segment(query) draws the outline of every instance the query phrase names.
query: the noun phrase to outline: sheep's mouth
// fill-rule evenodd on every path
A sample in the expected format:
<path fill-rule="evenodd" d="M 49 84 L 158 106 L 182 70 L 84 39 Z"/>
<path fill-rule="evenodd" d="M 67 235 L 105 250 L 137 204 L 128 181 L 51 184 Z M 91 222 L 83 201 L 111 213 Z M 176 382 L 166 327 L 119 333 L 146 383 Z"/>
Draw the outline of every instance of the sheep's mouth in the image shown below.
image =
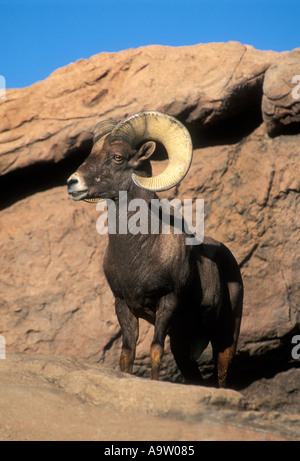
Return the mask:
<path fill-rule="evenodd" d="M 73 200 L 77 201 L 82 200 L 86 202 L 93 203 L 95 203 L 102 199 L 99 197 L 95 198 L 91 198 L 87 197 L 88 193 L 87 190 L 85 190 L 83 191 L 73 192 L 69 193 L 69 194 Z"/>
<path fill-rule="evenodd" d="M 102 199 L 99 197 L 89 197 L 89 190 L 86 186 L 85 182 L 81 179 L 77 172 L 75 173 L 69 177 L 67 181 L 67 189 L 68 193 L 73 200 L 76 201 L 83 200 L 87 202 L 95 203 Z"/>
<path fill-rule="evenodd" d="M 105 199 L 97 198 L 86 198 L 82 199 L 86 202 L 93 203 L 95 203 L 99 201 L 103 200 Z"/>
<path fill-rule="evenodd" d="M 76 201 L 78 201 L 84 199 L 88 195 L 87 192 L 87 188 L 86 190 L 76 191 L 71 192 L 70 189 L 68 192 L 72 199 Z"/>

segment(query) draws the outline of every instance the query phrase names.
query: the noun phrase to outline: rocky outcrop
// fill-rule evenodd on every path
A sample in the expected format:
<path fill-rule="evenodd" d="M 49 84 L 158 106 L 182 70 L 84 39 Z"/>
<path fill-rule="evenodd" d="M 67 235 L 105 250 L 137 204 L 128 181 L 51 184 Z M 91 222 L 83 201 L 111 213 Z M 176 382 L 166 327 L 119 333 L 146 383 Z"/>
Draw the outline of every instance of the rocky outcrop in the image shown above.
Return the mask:
<path fill-rule="evenodd" d="M 193 162 L 189 173 L 179 187 L 163 194 L 168 197 L 205 199 L 205 233 L 226 243 L 239 261 L 245 284 L 245 304 L 238 353 L 232 368 L 232 385 L 260 408 L 284 411 L 297 408 L 299 390 L 296 362 L 291 355 L 293 335 L 299 334 L 300 276 L 299 221 L 299 154 L 298 103 L 288 94 L 291 73 L 296 73 L 299 51 L 284 53 L 264 52 L 236 43 L 201 45 L 183 48 L 149 47 L 112 54 L 104 53 L 57 70 L 46 80 L 24 89 L 7 91 L 7 99 L 0 102 L 0 193 L 2 210 L 0 216 L 0 260 L 2 271 L 0 279 L 0 334 L 6 338 L 7 354 L 46 355 L 74 357 L 85 363 L 118 369 L 121 336 L 113 305 L 113 298 L 101 269 L 107 238 L 96 232 L 97 213 L 93 205 L 73 202 L 66 194 L 65 181 L 89 153 L 93 128 L 96 122 L 105 117 L 121 118 L 128 114 L 146 109 L 164 110 L 180 119 L 190 130 L 195 148 Z M 142 320 L 134 372 L 138 376 L 149 377 L 149 349 L 154 329 Z M 180 381 L 180 376 L 167 344 L 161 377 L 163 381 Z M 209 384 L 212 374 L 212 360 L 209 348 L 200 361 L 201 371 Z M 276 394 L 273 381 L 284 389 L 285 379 L 289 384 L 286 393 Z M 164 168 L 165 160 L 153 162 L 154 171 Z"/>
<path fill-rule="evenodd" d="M 57 70 L 45 80 L 24 89 L 7 90 L 7 99 L 0 103 L 0 173 L 4 174 L 36 163 L 49 162 L 57 162 L 72 154 L 90 140 L 93 129 L 100 117 L 121 119 L 125 116 L 142 110 L 151 109 L 161 110 L 178 117 L 187 123 L 198 122 L 205 125 L 229 118 L 256 104 L 260 105 L 261 91 L 264 72 L 279 54 L 272 52 L 263 52 L 241 44 L 232 42 L 227 44 L 214 44 L 177 48 L 157 46 L 128 50 L 118 53 L 102 53 L 87 60 L 82 60 Z"/>
<path fill-rule="evenodd" d="M 251 408 L 241 395 L 235 391 L 157 382 L 141 379 L 103 368 L 82 364 L 74 360 L 58 357 L 37 356 L 32 358 L 25 356 L 10 356 L 5 360 L 0 361 L 0 440 L 58 440 L 147 441 L 210 441 L 219 440 L 280 441 L 297 440 L 299 436 L 299 416 L 282 416 L 276 412 L 265 414 Z"/>
<path fill-rule="evenodd" d="M 267 130 L 270 135 L 275 135 L 299 132 L 300 126 L 300 72 L 299 68 L 300 58 L 300 49 L 297 49 L 292 52 L 280 58 L 267 69 L 264 80 L 263 91 L 262 109 L 264 121 L 266 125 Z"/>
<path fill-rule="evenodd" d="M 299 164 L 299 136 L 287 136 L 270 139 L 259 126 L 251 135 L 228 147 L 220 146 L 208 147 L 196 150 L 189 174 L 177 190 L 176 195 L 183 198 L 199 197 L 205 199 L 205 233 L 228 244 L 240 264 L 245 284 L 245 305 L 239 345 L 240 356 L 247 361 L 249 356 L 266 355 L 274 351 L 284 354 L 284 360 L 291 359 L 291 339 L 299 324 L 299 249 L 298 242 Z M 3 272 L 1 278 L 2 289 L 1 304 L 2 319 L 1 332 L 6 338 L 8 350 L 16 352 L 65 354 L 114 367 L 118 366 L 120 342 L 120 333 L 113 305 L 113 299 L 102 270 L 102 262 L 107 241 L 106 236 L 100 236 L 95 229 L 99 214 L 93 205 L 74 202 L 66 196 L 66 187 L 62 186 L 32 195 L 3 210 L 0 219 L 1 265 Z M 142 327 L 138 352 L 136 371 L 148 376 L 149 352 L 152 330 L 144 321 Z M 168 380 L 174 375 L 174 366 L 171 356 L 167 355 L 164 360 Z"/>

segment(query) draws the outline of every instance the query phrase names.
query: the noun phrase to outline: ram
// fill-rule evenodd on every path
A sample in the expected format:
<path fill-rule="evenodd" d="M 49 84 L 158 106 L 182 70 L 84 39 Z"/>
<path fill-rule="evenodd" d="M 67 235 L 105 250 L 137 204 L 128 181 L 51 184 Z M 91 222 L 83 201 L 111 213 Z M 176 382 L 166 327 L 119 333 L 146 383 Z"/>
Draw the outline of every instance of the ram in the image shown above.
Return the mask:
<path fill-rule="evenodd" d="M 201 383 L 201 375 L 197 362 L 198 358 L 211 341 L 216 368 L 218 384 L 221 388 L 226 386 L 228 368 L 235 354 L 241 322 L 243 298 L 243 284 L 238 264 L 229 249 L 221 243 L 209 237 L 205 237 L 200 245 L 187 245 L 185 232 L 178 233 L 171 227 L 171 233 L 147 233 L 110 233 L 103 265 L 106 278 L 115 297 L 115 309 L 122 333 L 122 349 L 120 359 L 120 369 L 131 374 L 139 331 L 139 318 L 145 319 L 154 325 L 154 334 L 150 349 L 152 379 L 158 379 L 166 336 L 169 335 L 171 349 L 178 367 L 187 382 L 192 383 Z M 175 118 L 157 111 L 147 111 L 132 115 L 119 122 L 108 120 L 100 122 L 95 127 L 92 151 L 85 161 L 68 180 L 68 193 L 73 199 L 95 202 L 105 198 L 114 201 L 117 212 L 117 219 L 125 218 L 120 212 L 119 191 L 126 191 L 128 200 L 141 199 L 148 203 L 149 223 L 151 219 L 151 200 L 157 199 L 156 192 L 167 190 L 177 185 L 187 175 L 192 159 L 192 143 L 188 130 Z M 152 177 L 150 159 L 156 147 L 156 142 L 161 143 L 166 149 L 169 161 L 165 171 Z M 126 219 L 131 218 L 128 210 Z"/>

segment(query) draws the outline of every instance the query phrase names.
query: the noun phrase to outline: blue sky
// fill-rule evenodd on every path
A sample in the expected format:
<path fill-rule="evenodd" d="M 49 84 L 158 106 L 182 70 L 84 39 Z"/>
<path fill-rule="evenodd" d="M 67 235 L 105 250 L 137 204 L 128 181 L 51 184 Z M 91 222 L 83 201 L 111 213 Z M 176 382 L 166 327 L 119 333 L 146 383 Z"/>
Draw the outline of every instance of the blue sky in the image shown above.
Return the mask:
<path fill-rule="evenodd" d="M 0 0 L 0 75 L 5 76 L 7 88 L 25 87 L 45 78 L 56 69 L 82 58 L 88 58 L 93 55 L 105 51 L 112 52 L 152 44 L 176 46 L 194 45 L 199 43 L 237 41 L 265 50 L 270 49 L 277 51 L 290 50 L 300 46 L 300 0 L 66 0 Z"/>

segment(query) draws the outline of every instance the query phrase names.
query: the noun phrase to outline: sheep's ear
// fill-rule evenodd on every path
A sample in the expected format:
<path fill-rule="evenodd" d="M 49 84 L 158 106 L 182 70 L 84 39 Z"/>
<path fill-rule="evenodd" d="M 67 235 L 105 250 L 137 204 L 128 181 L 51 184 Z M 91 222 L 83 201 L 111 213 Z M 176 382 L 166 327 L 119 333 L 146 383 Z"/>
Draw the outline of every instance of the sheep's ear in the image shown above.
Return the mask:
<path fill-rule="evenodd" d="M 140 148 L 137 154 L 136 155 L 136 160 L 138 165 L 139 165 L 146 160 L 149 159 L 155 150 L 156 148 L 156 143 L 152 141 L 151 141 L 144 143 Z"/>

